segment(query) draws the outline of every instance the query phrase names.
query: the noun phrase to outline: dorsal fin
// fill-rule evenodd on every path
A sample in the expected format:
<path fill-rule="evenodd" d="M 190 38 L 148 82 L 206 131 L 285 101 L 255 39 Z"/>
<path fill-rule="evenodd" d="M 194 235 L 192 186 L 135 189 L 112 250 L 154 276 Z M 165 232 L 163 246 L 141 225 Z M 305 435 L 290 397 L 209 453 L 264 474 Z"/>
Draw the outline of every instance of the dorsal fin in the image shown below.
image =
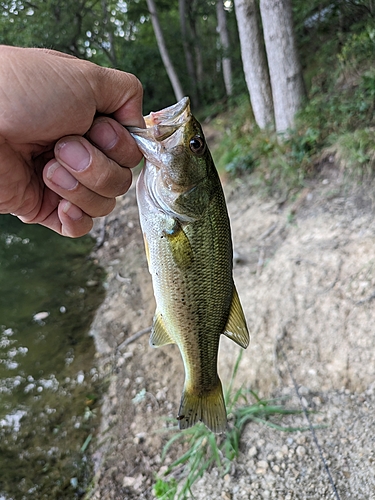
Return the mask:
<path fill-rule="evenodd" d="M 154 318 L 151 335 L 149 341 L 150 345 L 153 347 L 160 347 L 169 344 L 175 343 L 168 333 L 165 327 L 163 319 L 160 313 L 156 311 Z"/>
<path fill-rule="evenodd" d="M 231 306 L 229 315 L 227 323 L 225 328 L 224 335 L 225 335 L 243 348 L 247 348 L 249 344 L 250 340 L 249 333 L 247 328 L 246 321 L 235 285 L 233 289 L 233 294 Z"/>

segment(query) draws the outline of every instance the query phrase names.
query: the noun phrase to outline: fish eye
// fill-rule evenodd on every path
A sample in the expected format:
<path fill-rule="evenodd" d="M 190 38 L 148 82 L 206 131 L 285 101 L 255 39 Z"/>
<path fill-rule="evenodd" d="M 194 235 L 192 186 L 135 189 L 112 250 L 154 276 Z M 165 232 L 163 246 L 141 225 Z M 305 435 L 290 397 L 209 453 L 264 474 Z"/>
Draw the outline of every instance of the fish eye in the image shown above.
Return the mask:
<path fill-rule="evenodd" d="M 189 145 L 192 152 L 197 155 L 201 155 L 205 152 L 206 146 L 206 144 L 204 140 L 201 136 L 197 135 L 190 140 L 190 141 Z"/>

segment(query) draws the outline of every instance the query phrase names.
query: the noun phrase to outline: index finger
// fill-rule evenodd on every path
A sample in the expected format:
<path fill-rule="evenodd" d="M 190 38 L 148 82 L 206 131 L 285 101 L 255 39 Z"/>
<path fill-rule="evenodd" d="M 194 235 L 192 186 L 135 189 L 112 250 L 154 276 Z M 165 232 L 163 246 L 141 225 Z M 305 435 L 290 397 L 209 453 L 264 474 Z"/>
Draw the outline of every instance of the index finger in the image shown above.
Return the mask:
<path fill-rule="evenodd" d="M 91 68 L 95 73 L 94 78 L 90 79 L 90 83 L 93 90 L 97 111 L 104 114 L 111 115 L 122 125 L 132 126 L 145 127 L 142 111 L 143 88 L 141 82 L 132 74 L 109 68 L 92 65 Z"/>

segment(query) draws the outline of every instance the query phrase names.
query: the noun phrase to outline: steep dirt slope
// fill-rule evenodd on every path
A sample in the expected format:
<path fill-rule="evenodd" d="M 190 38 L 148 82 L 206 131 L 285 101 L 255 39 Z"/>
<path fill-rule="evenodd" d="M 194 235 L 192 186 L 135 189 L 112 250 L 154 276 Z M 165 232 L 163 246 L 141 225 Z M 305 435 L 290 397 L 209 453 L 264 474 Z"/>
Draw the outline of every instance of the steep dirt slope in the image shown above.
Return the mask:
<path fill-rule="evenodd" d="M 249 177 L 226 188 L 236 256 L 234 276 L 252 335 L 252 341 L 241 363 L 237 384 L 253 388 L 263 397 L 294 394 L 286 359 L 303 394 L 305 405 L 320 412 L 312 417 L 315 423 L 325 423 L 329 426 L 317 432 L 333 472 L 333 476 L 342 498 L 375 499 L 374 451 L 375 445 L 374 409 L 375 353 L 374 301 L 375 297 L 375 245 L 374 196 L 371 186 L 346 188 L 334 164 L 326 163 L 318 177 L 292 201 L 283 201 L 259 196 Z M 91 328 L 97 344 L 99 363 L 109 385 L 103 404 L 102 424 L 96 454 L 96 487 L 87 498 L 112 499 L 152 498 L 154 474 L 160 471 L 162 446 L 170 434 L 157 432 L 173 424 L 162 419 L 176 416 L 183 382 L 183 368 L 177 348 L 170 346 L 154 350 L 148 346 L 148 333 L 125 347 L 123 341 L 151 324 L 154 308 L 150 277 L 147 270 L 133 189 L 118 202 L 116 209 L 94 233 L 105 242 L 96 252 L 96 259 L 108 269 L 106 297 Z M 220 479 L 215 469 L 196 485 L 194 492 L 198 499 L 297 498 L 333 498 L 331 486 L 309 433 L 289 435 L 251 424 L 243 436 L 241 454 L 230 475 Z M 225 338 L 222 342 L 220 357 L 220 373 L 224 383 L 229 380 L 238 352 L 238 347 Z M 305 425 L 301 417 L 294 422 Z"/>

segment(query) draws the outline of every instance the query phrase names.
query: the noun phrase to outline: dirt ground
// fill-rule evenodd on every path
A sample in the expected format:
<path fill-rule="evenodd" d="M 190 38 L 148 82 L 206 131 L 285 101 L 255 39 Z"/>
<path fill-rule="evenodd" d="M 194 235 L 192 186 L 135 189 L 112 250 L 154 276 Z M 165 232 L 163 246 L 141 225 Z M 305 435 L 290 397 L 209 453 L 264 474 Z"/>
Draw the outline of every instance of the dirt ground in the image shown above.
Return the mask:
<path fill-rule="evenodd" d="M 197 482 L 193 489 L 196 498 L 233 500 L 275 498 L 282 500 L 295 499 L 375 499 L 375 338 L 374 315 L 375 283 L 375 192 L 371 184 L 350 186 L 331 158 L 322 164 L 320 173 L 307 188 L 285 200 L 262 196 L 251 176 L 226 186 L 235 252 L 234 277 L 251 333 L 252 341 L 242 360 L 236 383 L 253 389 L 266 398 L 278 395 L 289 395 L 294 405 L 299 407 L 288 366 L 299 387 L 304 406 L 315 411 L 311 417 L 314 424 L 326 424 L 317 430 L 317 436 L 337 490 L 335 494 L 310 431 L 287 434 L 254 424 L 249 424 L 241 440 L 241 452 L 230 473 L 223 477 L 214 469 Z M 96 226 L 94 234 L 102 244 L 95 253 L 98 262 L 107 269 L 107 295 L 96 316 L 91 331 L 95 338 L 99 365 L 108 385 L 102 408 L 102 422 L 94 457 L 96 473 L 94 490 L 86 497 L 98 500 L 151 499 L 155 475 L 162 469 L 161 452 L 170 434 L 159 431 L 171 425 L 164 417 L 176 418 L 184 378 L 182 362 L 175 345 L 153 350 L 148 343 L 148 333 L 128 345 L 123 344 L 127 338 L 151 325 L 155 305 L 144 253 L 133 187 L 130 192 L 120 199 L 114 212 Z M 219 368 L 223 384 L 228 383 L 240 348 L 223 337 L 220 352 Z M 303 416 L 291 417 L 293 424 L 306 426 Z"/>

